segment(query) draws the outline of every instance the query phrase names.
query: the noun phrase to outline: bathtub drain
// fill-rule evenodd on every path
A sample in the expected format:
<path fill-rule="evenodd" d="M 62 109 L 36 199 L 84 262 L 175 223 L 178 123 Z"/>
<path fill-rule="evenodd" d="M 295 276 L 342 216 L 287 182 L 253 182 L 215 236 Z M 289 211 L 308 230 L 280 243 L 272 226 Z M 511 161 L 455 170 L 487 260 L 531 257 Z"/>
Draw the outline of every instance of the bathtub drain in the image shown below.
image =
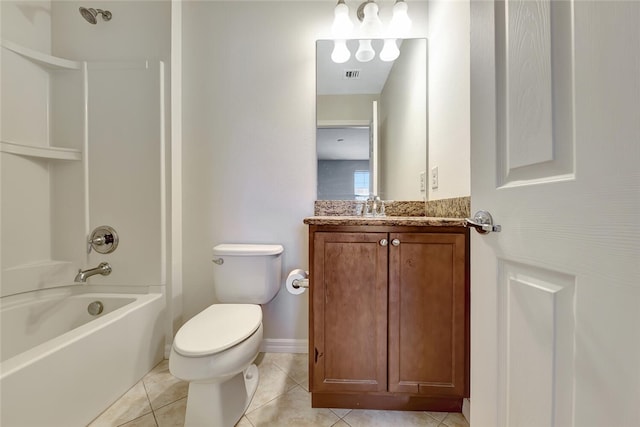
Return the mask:
<path fill-rule="evenodd" d="M 102 302 L 98 301 L 95 301 L 89 304 L 87 309 L 89 314 L 93 316 L 96 316 L 102 313 L 104 309 L 104 306 Z"/>

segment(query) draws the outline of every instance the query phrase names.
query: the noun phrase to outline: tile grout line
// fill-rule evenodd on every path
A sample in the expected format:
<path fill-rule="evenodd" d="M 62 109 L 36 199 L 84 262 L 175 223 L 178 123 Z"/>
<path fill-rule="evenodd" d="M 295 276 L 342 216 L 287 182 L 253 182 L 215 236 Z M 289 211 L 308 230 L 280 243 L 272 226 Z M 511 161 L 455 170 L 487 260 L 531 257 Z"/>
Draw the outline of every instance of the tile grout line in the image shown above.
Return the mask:
<path fill-rule="evenodd" d="M 157 427 L 159 426 L 157 416 L 156 418 L 155 410 L 152 405 L 151 400 L 149 396 L 149 391 L 148 391 L 146 382 L 144 380 L 145 377 L 157 367 L 160 363 L 159 363 L 148 373 L 143 376 L 141 380 L 145 393 L 150 410 L 151 408 L 151 413 L 154 419 L 156 426 Z"/>
<path fill-rule="evenodd" d="M 291 375 L 288 370 L 283 367 L 275 361 L 270 362 L 278 368 L 294 382 L 300 387 L 307 393 L 311 392 L 299 381 Z M 350 427 L 350 425 L 343 419 L 354 409 L 350 409 L 344 416 L 340 416 L 331 409 L 333 408 L 327 408 L 335 415 L 339 418 L 337 422 L 342 421 Z M 272 401 L 294 389 L 296 387 L 292 387 L 291 389 L 271 400 Z M 260 405 L 263 406 L 265 405 Z M 254 408 L 257 409 L 259 408 Z"/>
<path fill-rule="evenodd" d="M 272 404 L 279 399 L 284 397 L 295 390 L 298 386 L 302 392 L 309 394 L 310 392 L 303 384 L 305 379 L 298 381 L 291 373 L 303 374 L 303 372 L 298 365 L 298 361 L 289 363 L 284 359 L 279 363 L 272 359 L 268 361 L 276 370 L 282 374 L 292 382 L 292 386 L 284 390 L 279 390 L 279 394 L 248 412 L 243 413 L 241 419 L 244 418 L 248 426 L 256 427 L 256 424 L 249 418 L 248 414 L 253 414 L 267 405 Z M 151 386 L 157 383 L 151 380 L 155 377 L 148 378 L 149 384 L 145 380 L 149 374 L 157 368 L 162 362 L 161 362 L 148 373 L 144 376 L 141 380 L 149 408 L 154 420 L 155 426 L 160 427 L 159 420 L 164 418 L 155 412 L 188 398 L 184 397 L 168 402 L 157 408 L 152 407 L 150 395 Z M 454 413 L 444 412 L 445 416 L 440 419 L 427 411 L 422 411 L 432 420 L 437 423 L 437 427 L 450 427 L 447 421 L 448 417 Z M 335 408 L 327 408 L 337 417 L 337 421 L 332 426 L 342 421 L 343 425 L 350 427 L 352 426 L 345 420 L 355 409 L 351 409 L 342 416 L 332 410 Z M 118 426 L 121 426 L 146 416 L 148 412 L 123 422 Z M 459 425 L 452 419 L 453 425 Z M 282 365 L 288 366 L 288 368 L 283 367 Z M 468 427 L 468 424 L 461 424 L 464 425 Z M 302 377 L 302 375 L 297 376 Z"/>
<path fill-rule="evenodd" d="M 285 392 L 278 395 L 267 401 L 259 406 L 256 407 L 244 413 L 243 416 L 245 416 L 248 414 L 252 413 L 261 408 L 278 399 L 282 397 L 286 394 L 293 390 L 297 387 L 301 387 L 303 389 L 302 390 L 306 391 L 303 387 L 298 384 L 296 384 L 296 385 L 285 391 Z"/>
<path fill-rule="evenodd" d="M 155 409 L 152 408 L 152 412 L 156 413 L 154 412 L 157 410 L 159 410 L 168 406 L 176 403 L 179 402 L 179 401 L 187 398 L 187 396 L 184 397 L 180 398 L 179 398 L 176 400 L 162 405 Z"/>
<path fill-rule="evenodd" d="M 298 385 L 300 385 L 304 389 L 306 390 L 302 384 L 296 379 L 291 375 L 290 375 L 289 371 L 284 368 L 274 361 L 273 361 L 269 363 L 271 363 L 281 371 L 289 378 L 293 381 Z"/>

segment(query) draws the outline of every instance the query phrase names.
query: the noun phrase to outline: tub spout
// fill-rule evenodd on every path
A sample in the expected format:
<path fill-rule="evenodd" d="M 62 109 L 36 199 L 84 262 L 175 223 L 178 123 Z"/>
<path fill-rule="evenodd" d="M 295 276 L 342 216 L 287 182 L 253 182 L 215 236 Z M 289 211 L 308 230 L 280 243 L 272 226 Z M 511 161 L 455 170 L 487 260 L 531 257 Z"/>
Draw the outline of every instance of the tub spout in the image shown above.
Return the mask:
<path fill-rule="evenodd" d="M 84 270 L 84 271 L 80 269 L 73 282 L 85 283 L 88 277 L 99 274 L 106 276 L 110 274 L 112 270 L 112 268 L 109 263 L 105 262 L 100 263 L 98 267 L 92 269 Z"/>

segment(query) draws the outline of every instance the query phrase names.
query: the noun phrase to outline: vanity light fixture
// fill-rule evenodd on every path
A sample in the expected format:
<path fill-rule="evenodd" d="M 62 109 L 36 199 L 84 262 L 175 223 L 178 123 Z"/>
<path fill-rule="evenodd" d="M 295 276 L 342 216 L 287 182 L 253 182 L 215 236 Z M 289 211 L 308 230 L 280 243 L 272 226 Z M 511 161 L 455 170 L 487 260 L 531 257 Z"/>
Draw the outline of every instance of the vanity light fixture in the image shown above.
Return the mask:
<path fill-rule="evenodd" d="M 360 29 L 363 36 L 374 36 L 377 34 L 381 33 L 382 27 L 382 22 L 379 17 L 379 8 L 377 4 L 374 0 L 367 0 L 358 7 L 357 16 L 361 22 Z"/>
<path fill-rule="evenodd" d="M 408 6 L 404 0 L 397 0 L 393 7 L 393 14 L 388 29 L 388 36 L 395 38 L 404 38 L 409 35 L 412 23 L 408 15 Z"/>
<path fill-rule="evenodd" d="M 360 20 L 360 12 L 362 9 L 362 16 L 360 29 L 362 37 L 368 37 L 359 41 L 359 46 L 355 56 L 358 61 L 363 62 L 371 61 L 375 56 L 375 51 L 372 46 L 371 38 L 380 33 L 382 28 L 382 23 L 378 15 L 379 8 L 374 0 L 369 0 L 359 6 L 358 11 L 358 17 Z"/>
<path fill-rule="evenodd" d="M 385 39 L 384 42 L 383 47 L 380 53 L 380 59 L 385 62 L 393 61 L 398 58 L 400 53 L 399 49 L 397 45 L 397 39 Z"/>
<path fill-rule="evenodd" d="M 345 39 L 349 37 L 353 28 L 353 24 L 349 16 L 349 9 L 344 0 L 339 0 L 334 10 L 334 19 L 332 27 L 332 35 L 338 39 Z"/>
<path fill-rule="evenodd" d="M 350 58 L 351 54 L 346 44 L 346 40 L 334 40 L 334 48 L 332 52 L 331 57 L 332 61 L 339 64 L 347 62 Z"/>
<path fill-rule="evenodd" d="M 361 23 L 357 34 L 352 34 L 353 24 L 349 17 L 349 9 L 344 0 L 339 0 L 334 10 L 334 19 L 332 27 L 332 33 L 334 37 L 334 47 L 331 57 L 334 62 L 343 63 L 349 60 L 351 54 L 346 45 L 346 39 L 355 36 L 359 38 L 359 45 L 355 56 L 358 61 L 363 62 L 371 61 L 375 56 L 375 51 L 372 46 L 371 39 L 382 36 L 384 40 L 384 46 L 380 53 L 380 59 L 384 61 L 394 61 L 400 54 L 397 44 L 397 39 L 406 37 L 409 33 L 411 26 L 411 21 L 408 15 L 408 7 L 405 0 L 396 0 L 394 5 L 392 18 L 387 29 L 383 32 L 383 25 L 379 17 L 379 7 L 375 0 L 367 0 L 358 7 L 356 14 Z"/>
<path fill-rule="evenodd" d="M 375 51 L 373 48 L 371 39 L 368 39 L 359 41 L 359 46 L 357 50 L 355 55 L 356 59 L 360 62 L 369 62 L 375 58 Z"/>
<path fill-rule="evenodd" d="M 397 0 L 393 8 L 393 13 L 384 42 L 383 48 L 380 54 L 380 59 L 383 61 L 392 61 L 398 58 L 400 52 L 397 46 L 397 38 L 404 38 L 409 34 L 412 23 L 408 15 L 408 6 L 404 0 Z"/>
<path fill-rule="evenodd" d="M 343 63 L 349 60 L 351 54 L 347 47 L 346 42 L 347 37 L 350 35 L 354 25 L 349 17 L 349 9 L 344 0 L 339 0 L 334 10 L 334 21 L 332 27 L 332 33 L 335 38 L 334 43 L 334 48 L 331 57 L 332 61 L 336 63 Z"/>

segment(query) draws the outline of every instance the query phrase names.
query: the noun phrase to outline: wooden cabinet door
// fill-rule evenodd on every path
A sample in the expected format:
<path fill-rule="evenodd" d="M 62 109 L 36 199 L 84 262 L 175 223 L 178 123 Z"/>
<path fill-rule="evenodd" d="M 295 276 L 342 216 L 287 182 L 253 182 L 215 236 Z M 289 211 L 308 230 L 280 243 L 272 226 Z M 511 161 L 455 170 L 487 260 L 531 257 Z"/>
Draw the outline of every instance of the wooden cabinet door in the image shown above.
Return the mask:
<path fill-rule="evenodd" d="M 311 388 L 312 392 L 329 391 L 386 391 L 387 384 L 387 246 L 381 245 L 380 241 L 387 238 L 387 233 L 317 232 L 313 234 L 313 263 L 311 272 L 313 353 L 311 357 Z"/>
<path fill-rule="evenodd" d="M 452 397 L 457 396 L 462 397 L 467 392 L 466 323 L 466 259 L 465 234 L 433 233 L 390 233 L 390 241 L 399 240 L 398 246 L 390 245 L 389 254 L 389 391 Z"/>

